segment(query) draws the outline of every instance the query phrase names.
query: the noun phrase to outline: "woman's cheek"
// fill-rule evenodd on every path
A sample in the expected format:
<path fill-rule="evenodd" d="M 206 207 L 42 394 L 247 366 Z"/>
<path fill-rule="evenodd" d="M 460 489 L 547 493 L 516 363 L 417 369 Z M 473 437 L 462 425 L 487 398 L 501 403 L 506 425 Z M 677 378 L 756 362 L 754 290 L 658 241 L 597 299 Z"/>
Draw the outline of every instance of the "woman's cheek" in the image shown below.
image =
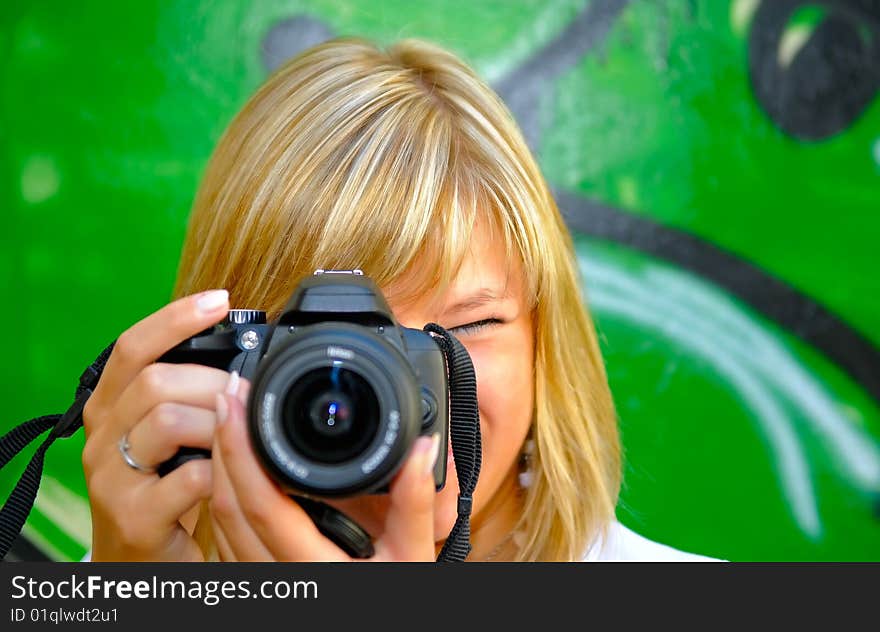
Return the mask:
<path fill-rule="evenodd" d="M 531 416 L 531 385 L 526 378 L 528 363 L 514 348 L 507 352 L 500 344 L 488 345 L 473 350 L 472 355 L 476 373 L 483 445 L 483 464 L 477 500 L 478 506 L 488 501 L 516 459 L 528 430 Z"/>
<path fill-rule="evenodd" d="M 512 443 L 517 444 L 516 437 L 526 432 L 531 416 L 533 386 L 529 361 L 516 347 L 506 350 L 503 345 L 497 344 L 492 347 L 477 350 L 473 356 L 477 382 L 477 392 L 483 428 L 492 439 L 509 438 Z"/>

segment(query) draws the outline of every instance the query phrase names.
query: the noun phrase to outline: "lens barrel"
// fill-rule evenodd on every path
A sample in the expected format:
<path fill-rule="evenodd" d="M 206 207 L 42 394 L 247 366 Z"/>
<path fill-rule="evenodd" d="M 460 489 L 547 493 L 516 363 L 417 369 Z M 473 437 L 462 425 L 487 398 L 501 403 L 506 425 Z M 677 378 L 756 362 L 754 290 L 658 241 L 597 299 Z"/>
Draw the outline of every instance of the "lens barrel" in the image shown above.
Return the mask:
<path fill-rule="evenodd" d="M 263 360 L 254 378 L 248 418 L 253 444 L 259 457 L 278 481 L 290 490 L 324 496 L 346 496 L 374 491 L 386 485 L 401 465 L 411 445 L 421 430 L 423 412 L 420 391 L 411 365 L 397 347 L 365 327 L 341 322 L 326 322 L 303 327 Z M 276 336 L 287 330 L 278 330 Z"/>

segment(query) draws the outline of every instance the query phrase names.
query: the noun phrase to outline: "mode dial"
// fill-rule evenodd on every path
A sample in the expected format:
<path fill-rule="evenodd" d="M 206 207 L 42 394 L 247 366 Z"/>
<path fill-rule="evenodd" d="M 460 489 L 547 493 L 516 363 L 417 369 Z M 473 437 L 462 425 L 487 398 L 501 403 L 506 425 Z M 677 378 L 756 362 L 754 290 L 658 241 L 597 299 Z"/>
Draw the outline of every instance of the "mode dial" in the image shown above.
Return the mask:
<path fill-rule="evenodd" d="M 266 324 L 266 311 L 247 309 L 230 309 L 228 313 L 227 320 L 228 324 Z"/>

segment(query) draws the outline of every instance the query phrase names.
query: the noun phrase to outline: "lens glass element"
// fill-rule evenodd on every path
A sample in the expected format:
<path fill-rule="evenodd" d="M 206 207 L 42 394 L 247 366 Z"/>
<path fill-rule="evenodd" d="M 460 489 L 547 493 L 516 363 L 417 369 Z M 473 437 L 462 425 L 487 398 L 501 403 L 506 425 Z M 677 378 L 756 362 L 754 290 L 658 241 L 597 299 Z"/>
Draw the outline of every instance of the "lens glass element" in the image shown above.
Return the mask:
<path fill-rule="evenodd" d="M 373 440 L 379 427 L 380 407 L 376 394 L 368 382 L 358 373 L 340 366 L 319 367 L 307 372 L 297 380 L 288 391 L 282 407 L 282 422 L 287 437 L 296 449 L 308 458 L 321 463 L 337 463 L 352 459 L 363 453 Z"/>

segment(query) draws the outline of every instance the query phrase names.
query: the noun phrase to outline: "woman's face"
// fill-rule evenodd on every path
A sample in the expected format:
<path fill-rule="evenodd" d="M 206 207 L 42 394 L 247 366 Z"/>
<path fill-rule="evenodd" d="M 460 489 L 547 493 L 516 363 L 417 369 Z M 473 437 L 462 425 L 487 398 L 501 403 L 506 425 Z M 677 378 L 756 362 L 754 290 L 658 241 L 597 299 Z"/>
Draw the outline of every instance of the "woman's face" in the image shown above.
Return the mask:
<path fill-rule="evenodd" d="M 429 322 L 436 322 L 451 332 L 464 344 L 472 359 L 476 374 L 483 451 L 481 472 L 474 496 L 473 520 L 476 534 L 481 521 L 491 520 L 500 496 L 515 488 L 519 454 L 532 420 L 534 389 L 534 339 L 531 313 L 525 303 L 521 265 L 507 267 L 503 245 L 492 242 L 489 232 L 478 223 L 465 259 L 456 278 L 443 296 L 425 295 L 404 305 L 398 302 L 396 289 L 406 287 L 402 284 L 382 289 L 399 323 L 406 327 L 420 329 Z M 332 503 L 348 513 L 375 537 L 381 533 L 388 504 L 387 495 L 354 497 Z M 449 451 L 446 486 L 436 497 L 434 511 L 435 541 L 445 539 L 455 521 L 459 487 L 451 453 Z"/>

